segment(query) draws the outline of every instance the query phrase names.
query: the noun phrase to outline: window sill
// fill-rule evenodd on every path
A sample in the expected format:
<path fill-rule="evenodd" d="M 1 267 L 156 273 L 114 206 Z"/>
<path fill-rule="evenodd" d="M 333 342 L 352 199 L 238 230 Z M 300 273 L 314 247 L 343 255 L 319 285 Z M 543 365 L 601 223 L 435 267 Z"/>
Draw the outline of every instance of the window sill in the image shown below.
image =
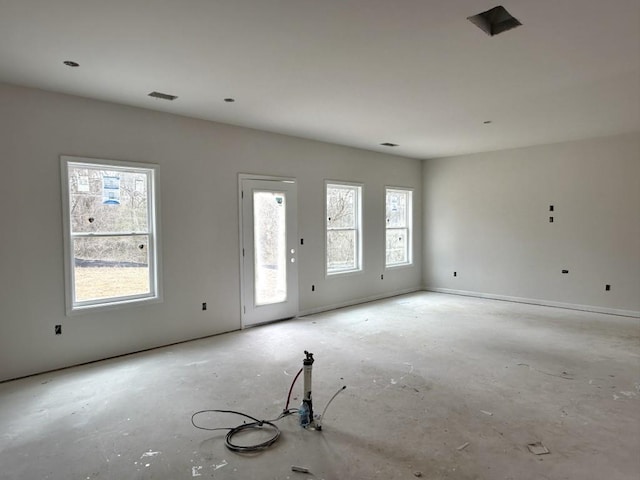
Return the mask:
<path fill-rule="evenodd" d="M 385 270 L 393 270 L 405 268 L 413 267 L 415 266 L 413 262 L 409 262 L 411 263 L 402 263 L 390 265 L 385 265 Z"/>
<path fill-rule="evenodd" d="M 350 276 L 354 275 L 361 274 L 363 273 L 363 269 L 354 269 L 350 270 L 344 270 L 332 272 L 326 272 L 326 277 L 328 278 L 344 276 Z"/>
<path fill-rule="evenodd" d="M 160 303 L 164 300 L 159 296 L 155 296 L 153 297 L 138 298 L 132 299 L 115 301 L 106 303 L 87 305 L 75 306 L 67 309 L 67 316 L 74 316 L 93 313 L 99 313 L 105 311 L 117 310 L 126 308 L 151 304 Z"/>

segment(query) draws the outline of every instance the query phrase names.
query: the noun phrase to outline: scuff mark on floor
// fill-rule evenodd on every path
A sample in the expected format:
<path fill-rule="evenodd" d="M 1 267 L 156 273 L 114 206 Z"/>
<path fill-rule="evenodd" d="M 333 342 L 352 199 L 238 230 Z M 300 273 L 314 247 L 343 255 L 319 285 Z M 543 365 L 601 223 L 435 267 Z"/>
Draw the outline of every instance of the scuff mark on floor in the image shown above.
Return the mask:
<path fill-rule="evenodd" d="M 153 457 L 158 455 L 162 452 L 158 451 L 153 451 L 149 450 L 148 452 L 144 452 L 140 458 L 149 457 Z"/>
<path fill-rule="evenodd" d="M 223 460 L 222 463 L 211 466 L 214 468 L 214 471 L 224 467 L 228 465 L 228 462 L 225 460 Z"/>
<path fill-rule="evenodd" d="M 188 363 L 183 366 L 190 367 L 188 366 L 202 365 L 210 362 L 208 361 L 210 360 L 204 360 L 200 361 L 197 361 Z"/>

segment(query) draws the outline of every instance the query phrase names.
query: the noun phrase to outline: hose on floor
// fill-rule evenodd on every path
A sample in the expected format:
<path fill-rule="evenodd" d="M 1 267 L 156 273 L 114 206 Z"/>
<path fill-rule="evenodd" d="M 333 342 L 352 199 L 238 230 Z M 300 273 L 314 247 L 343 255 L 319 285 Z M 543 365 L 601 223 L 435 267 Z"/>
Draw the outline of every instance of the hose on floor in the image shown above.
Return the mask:
<path fill-rule="evenodd" d="M 209 431 L 224 430 L 228 430 L 225 440 L 225 445 L 229 450 L 240 453 L 254 453 L 265 449 L 269 447 L 277 441 L 281 434 L 280 429 L 273 423 L 285 417 L 296 413 L 298 409 L 291 409 L 283 411 L 279 416 L 274 419 L 268 420 L 260 420 L 244 413 L 231 410 L 208 409 L 196 412 L 192 415 L 191 420 L 192 425 L 196 428 Z M 225 413 L 237 415 L 245 417 L 253 421 L 248 423 L 244 423 L 235 427 L 222 427 L 212 428 L 206 427 L 196 424 L 195 417 L 204 413 Z M 235 444 L 232 440 L 234 435 L 250 429 L 267 429 L 271 431 L 271 437 L 260 443 L 248 445 L 241 445 Z"/>
<path fill-rule="evenodd" d="M 254 453 L 268 448 L 278 440 L 281 434 L 280 429 L 273 423 L 285 417 L 294 414 L 298 410 L 294 408 L 290 409 L 289 405 L 293 388 L 303 369 L 301 368 L 295 376 L 289 389 L 286 404 L 284 409 L 280 415 L 274 419 L 268 420 L 260 420 L 244 413 L 231 410 L 209 409 L 196 412 L 192 415 L 191 420 L 192 425 L 196 428 L 209 431 L 224 430 L 228 430 L 225 440 L 225 445 L 229 450 L 240 453 Z M 196 424 L 195 419 L 196 416 L 205 413 L 224 413 L 237 415 L 245 417 L 253 421 L 248 423 L 244 423 L 235 427 L 222 427 L 212 428 L 206 427 Z M 260 443 L 248 445 L 241 445 L 235 444 L 232 440 L 234 436 L 239 433 L 251 429 L 266 429 L 271 431 L 271 437 Z"/>

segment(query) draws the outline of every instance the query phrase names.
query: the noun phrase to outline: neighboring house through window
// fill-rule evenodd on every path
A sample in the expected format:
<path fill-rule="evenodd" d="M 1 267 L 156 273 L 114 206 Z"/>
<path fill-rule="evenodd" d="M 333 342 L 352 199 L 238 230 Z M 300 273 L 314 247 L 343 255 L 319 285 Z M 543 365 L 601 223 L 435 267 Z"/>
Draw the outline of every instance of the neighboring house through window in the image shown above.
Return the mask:
<path fill-rule="evenodd" d="M 158 226 L 158 166 L 153 164 L 122 162 L 63 156 L 61 160 L 63 189 L 63 204 L 65 244 L 67 309 L 69 313 L 94 308 L 160 300 L 160 272 Z"/>

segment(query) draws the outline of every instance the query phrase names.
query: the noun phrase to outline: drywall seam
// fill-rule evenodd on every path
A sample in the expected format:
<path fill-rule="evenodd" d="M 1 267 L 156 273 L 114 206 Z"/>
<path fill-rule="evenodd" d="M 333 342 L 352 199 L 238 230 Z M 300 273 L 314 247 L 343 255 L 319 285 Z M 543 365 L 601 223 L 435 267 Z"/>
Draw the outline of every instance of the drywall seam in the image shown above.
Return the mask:
<path fill-rule="evenodd" d="M 438 293 L 467 296 L 520 303 L 561 308 L 582 311 L 622 316 L 636 318 L 640 318 L 640 311 L 635 311 L 618 309 L 614 309 L 589 305 L 582 305 L 560 302 L 556 302 L 545 300 L 490 294 L 480 292 L 430 287 L 423 287 L 423 290 Z"/>

